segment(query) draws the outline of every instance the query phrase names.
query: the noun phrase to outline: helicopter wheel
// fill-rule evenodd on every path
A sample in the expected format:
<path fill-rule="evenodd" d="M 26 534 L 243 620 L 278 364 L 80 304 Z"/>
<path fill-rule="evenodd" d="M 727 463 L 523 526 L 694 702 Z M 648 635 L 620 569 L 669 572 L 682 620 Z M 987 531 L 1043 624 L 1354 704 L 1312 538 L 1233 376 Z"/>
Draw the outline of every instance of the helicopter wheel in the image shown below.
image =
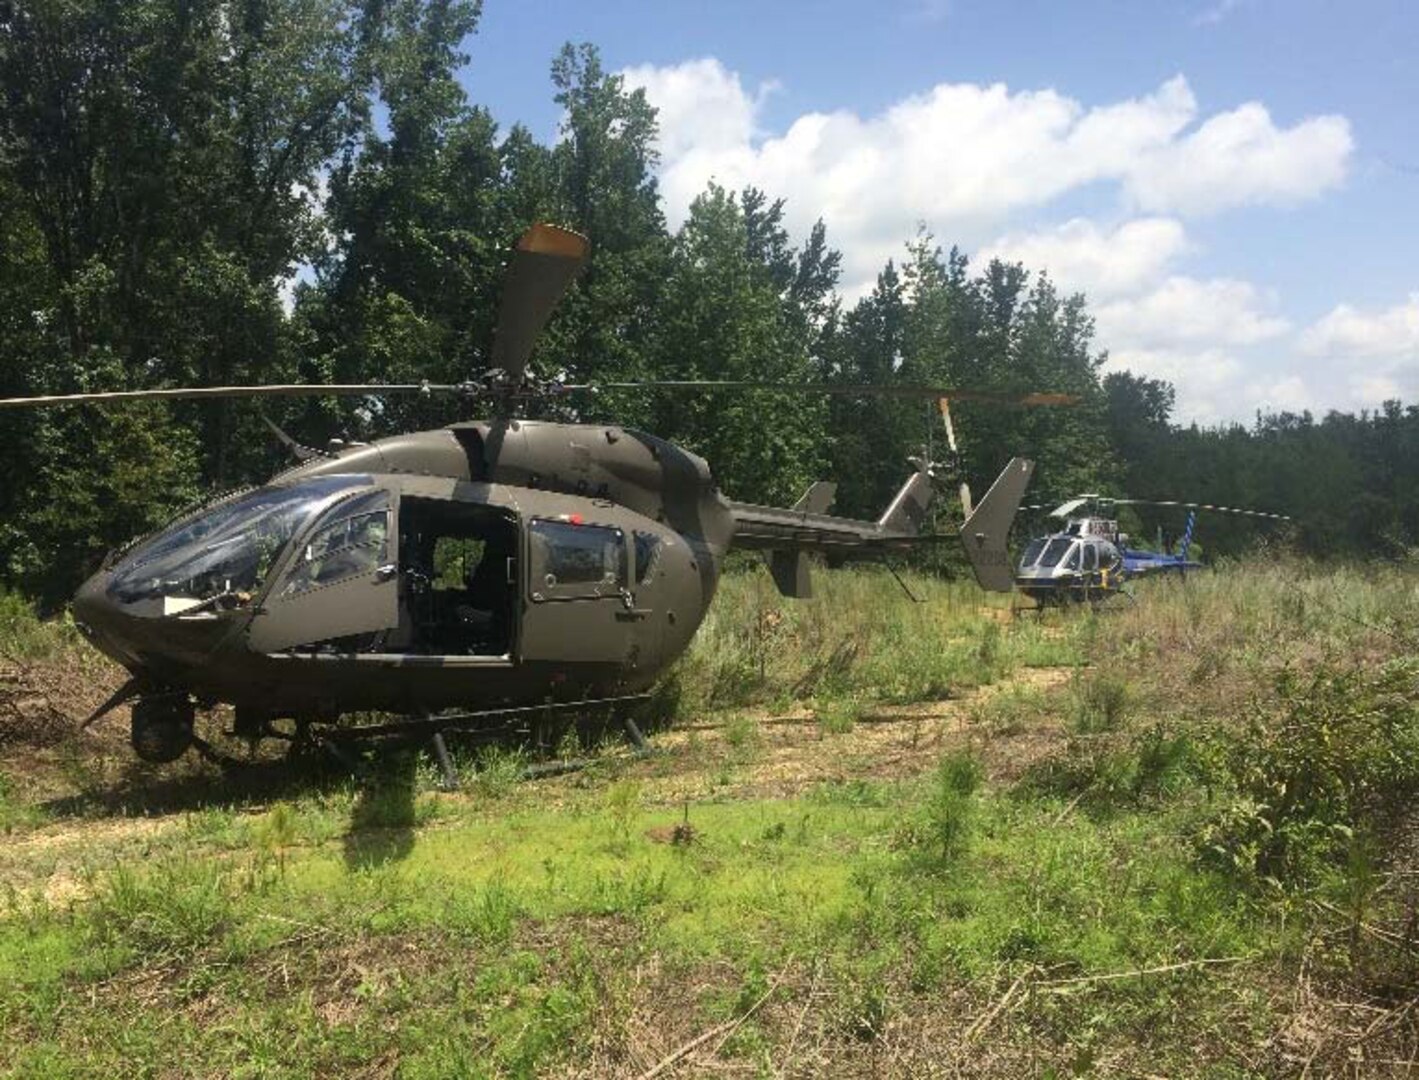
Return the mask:
<path fill-rule="evenodd" d="M 191 701 L 185 693 L 144 696 L 134 703 L 131 712 L 131 744 L 136 755 L 144 761 L 160 764 L 170 763 L 183 755 L 194 743 L 195 710 Z"/>

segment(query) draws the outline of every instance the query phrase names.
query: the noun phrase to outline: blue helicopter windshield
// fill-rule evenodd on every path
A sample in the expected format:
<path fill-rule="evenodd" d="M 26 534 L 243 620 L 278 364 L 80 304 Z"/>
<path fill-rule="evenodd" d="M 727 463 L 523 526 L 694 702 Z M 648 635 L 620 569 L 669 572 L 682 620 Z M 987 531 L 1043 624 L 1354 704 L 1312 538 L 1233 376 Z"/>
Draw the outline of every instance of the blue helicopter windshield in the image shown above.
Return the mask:
<path fill-rule="evenodd" d="M 1041 537 L 1030 541 L 1021 557 L 1019 565 L 1022 570 L 1033 566 L 1044 546 L 1046 541 Z"/>
<path fill-rule="evenodd" d="M 334 495 L 350 488 L 367 486 L 373 481 L 367 476 L 346 475 L 314 478 L 291 486 L 261 488 L 181 520 L 134 549 L 116 567 L 108 591 L 118 601 L 131 604 L 146 600 L 164 600 L 164 613 L 174 613 L 221 594 L 255 592 L 261 586 L 287 541 L 304 522 Z"/>

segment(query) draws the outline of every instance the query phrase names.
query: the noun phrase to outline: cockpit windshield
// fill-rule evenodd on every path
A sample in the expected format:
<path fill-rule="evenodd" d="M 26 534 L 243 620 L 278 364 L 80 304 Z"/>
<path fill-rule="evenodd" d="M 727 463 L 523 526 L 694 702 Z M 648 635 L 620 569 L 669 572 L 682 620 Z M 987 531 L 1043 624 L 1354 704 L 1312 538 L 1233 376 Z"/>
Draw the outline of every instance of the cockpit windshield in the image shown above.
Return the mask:
<path fill-rule="evenodd" d="M 259 589 L 284 546 L 299 526 L 338 492 L 371 484 L 369 477 L 348 475 L 315 478 L 287 487 L 265 487 L 220 504 L 177 523 L 135 548 L 117 565 L 108 592 L 120 602 L 130 604 L 148 600 L 161 601 L 163 614 L 174 614 L 225 594 L 250 594 Z"/>
<path fill-rule="evenodd" d="M 1039 559 L 1039 566 L 1043 568 L 1051 568 L 1057 565 L 1074 542 L 1071 538 L 1057 537 L 1050 540 Z"/>
<path fill-rule="evenodd" d="M 1019 564 L 1021 570 L 1027 569 L 1034 565 L 1046 542 L 1044 538 L 1038 538 L 1030 541 L 1021 557 Z"/>

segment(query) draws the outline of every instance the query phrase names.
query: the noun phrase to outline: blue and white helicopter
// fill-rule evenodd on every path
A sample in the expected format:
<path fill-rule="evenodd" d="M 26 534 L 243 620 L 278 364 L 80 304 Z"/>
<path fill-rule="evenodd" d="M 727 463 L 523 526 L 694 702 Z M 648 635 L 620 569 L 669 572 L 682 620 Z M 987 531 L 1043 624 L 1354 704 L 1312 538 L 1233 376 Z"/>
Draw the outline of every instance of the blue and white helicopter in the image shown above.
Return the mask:
<path fill-rule="evenodd" d="M 1015 586 L 1040 607 L 1078 602 L 1099 603 L 1126 592 L 1127 583 L 1138 578 L 1167 574 L 1185 575 L 1189 570 L 1200 569 L 1204 564 L 1189 558 L 1198 511 L 1226 513 L 1274 521 L 1290 521 L 1285 515 L 1208 504 L 1163 500 L 1138 500 L 1089 494 L 1077 496 L 1052 510 L 1049 516 L 1065 520 L 1061 529 L 1029 541 L 1016 568 Z M 1120 531 L 1113 508 L 1124 505 L 1177 508 L 1188 510 L 1184 531 L 1176 552 L 1144 550 L 1130 546 L 1130 537 Z"/>

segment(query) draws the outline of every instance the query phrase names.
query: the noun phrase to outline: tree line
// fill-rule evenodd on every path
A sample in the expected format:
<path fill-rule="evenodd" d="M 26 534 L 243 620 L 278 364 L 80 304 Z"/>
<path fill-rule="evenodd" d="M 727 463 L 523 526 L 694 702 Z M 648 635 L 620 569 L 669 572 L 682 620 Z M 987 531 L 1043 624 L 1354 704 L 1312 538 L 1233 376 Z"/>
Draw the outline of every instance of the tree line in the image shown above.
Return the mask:
<path fill-rule="evenodd" d="M 459 82 L 482 5 L 470 0 L 0 0 L 0 396 L 260 382 L 461 382 L 486 367 L 507 251 L 532 220 L 555 220 L 589 236 L 594 259 L 536 348 L 534 367 L 583 380 L 687 379 L 931 383 L 1008 391 L 1057 390 L 1080 395 L 1073 409 L 994 409 L 960 404 L 961 470 L 979 493 L 1012 453 L 1038 459 L 1037 491 L 1064 496 L 1082 489 L 1257 505 L 1297 514 L 1296 540 L 1317 553 L 1394 554 L 1419 536 L 1412 463 L 1419 462 L 1419 412 L 1392 404 L 1376 415 L 1260 416 L 1253 427 L 1177 427 L 1170 385 L 1104 368 L 1085 297 L 1060 293 L 1045 273 L 997 260 L 978 266 L 924 232 L 909 238 L 863 298 L 847 304 L 839 293 L 840 259 L 821 221 L 796 245 L 774 193 L 707 186 L 677 229 L 668 227 L 656 183 L 656 112 L 641 91 L 627 88 L 591 45 L 568 45 L 550 62 L 550 91 L 564 118 L 551 146 L 517 124 L 503 131 Z M 168 402 L 0 411 L 0 581 L 49 601 L 64 597 L 105 550 L 217 492 L 261 481 L 283 463 L 265 418 L 317 446 L 332 437 L 363 439 L 463 418 L 456 400 Z M 624 390 L 579 406 L 579 416 L 642 426 L 704 454 L 733 498 L 788 502 L 816 478 L 838 480 L 840 513 L 875 516 L 904 476 L 908 456 L 945 451 L 939 417 L 926 402 L 756 394 L 676 396 Z M 1236 549 L 1255 533 L 1208 521 L 1209 550 Z M 298 267 L 307 279 L 282 295 Z"/>

